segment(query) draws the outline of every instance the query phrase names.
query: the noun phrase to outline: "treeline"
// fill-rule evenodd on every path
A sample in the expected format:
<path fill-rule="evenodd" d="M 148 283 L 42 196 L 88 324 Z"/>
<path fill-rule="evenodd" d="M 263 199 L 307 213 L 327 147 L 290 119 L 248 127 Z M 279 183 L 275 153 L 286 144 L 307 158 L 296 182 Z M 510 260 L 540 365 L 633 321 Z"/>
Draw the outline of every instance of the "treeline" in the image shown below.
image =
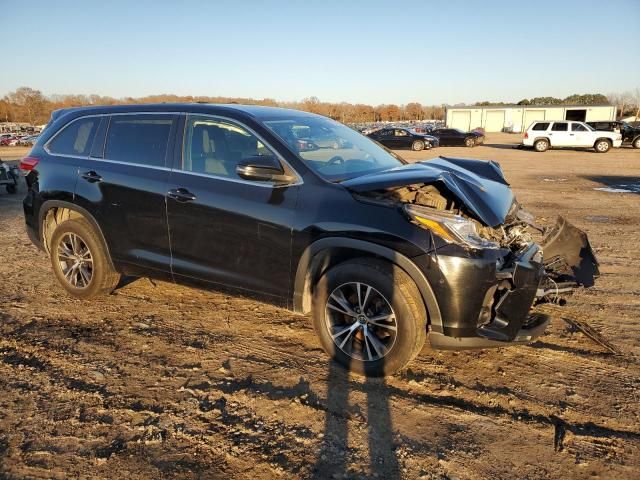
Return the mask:
<path fill-rule="evenodd" d="M 554 97 L 536 97 L 529 99 L 522 99 L 516 104 L 525 106 L 532 105 L 558 105 L 562 104 L 571 105 L 607 105 L 611 104 L 610 100 L 607 96 L 597 93 L 599 94 L 573 94 L 563 99 Z M 475 104 L 476 106 L 510 105 L 507 103 L 501 102 L 497 102 L 482 101 Z"/>
<path fill-rule="evenodd" d="M 131 97 L 119 98 L 96 95 L 55 95 L 45 96 L 40 91 L 27 87 L 22 87 L 4 96 L 0 101 L 0 121 L 25 122 L 34 125 L 46 124 L 52 111 L 62 108 L 81 106 L 129 104 L 135 103 L 190 102 L 229 103 L 250 104 L 282 107 L 306 111 L 319 114 L 347 123 L 382 121 L 417 120 L 434 119 L 440 120 L 444 118 L 444 106 L 425 106 L 415 102 L 404 105 L 384 104 L 376 106 L 361 104 L 321 102 L 317 97 L 310 97 L 298 102 L 282 102 L 267 98 L 262 99 L 210 96 L 183 96 L 164 94 L 135 98 Z"/>
<path fill-rule="evenodd" d="M 259 99 L 211 96 L 182 96 L 167 94 L 135 98 L 131 97 L 119 98 L 96 95 L 44 95 L 38 90 L 27 87 L 21 87 L 0 99 L 0 121 L 17 122 L 25 122 L 34 125 L 46 124 L 52 111 L 56 109 L 81 106 L 143 103 L 182 102 L 236 103 L 285 107 L 320 114 L 345 123 L 354 123 L 384 121 L 421 120 L 444 120 L 445 106 L 425 106 L 413 101 L 404 105 L 384 104 L 373 106 L 365 104 L 338 103 L 322 102 L 316 97 L 311 97 L 295 102 L 283 102 L 267 98 Z M 619 116 L 640 112 L 640 89 L 636 88 L 634 92 L 614 93 L 607 96 L 600 94 L 575 94 L 563 99 L 552 97 L 538 97 L 520 100 L 519 105 L 542 105 L 565 104 L 579 105 L 598 104 L 612 104 L 617 106 Z M 477 106 L 498 105 L 508 105 L 508 103 L 483 101 L 472 104 Z"/>

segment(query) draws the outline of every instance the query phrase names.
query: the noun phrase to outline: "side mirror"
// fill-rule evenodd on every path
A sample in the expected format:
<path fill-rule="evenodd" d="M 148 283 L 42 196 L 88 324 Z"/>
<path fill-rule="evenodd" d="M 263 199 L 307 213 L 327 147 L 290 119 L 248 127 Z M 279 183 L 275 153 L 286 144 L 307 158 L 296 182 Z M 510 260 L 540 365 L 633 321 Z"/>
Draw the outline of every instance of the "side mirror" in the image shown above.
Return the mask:
<path fill-rule="evenodd" d="M 268 182 L 272 182 L 278 184 L 283 184 L 292 183 L 296 178 L 285 173 L 276 158 L 271 155 L 257 155 L 244 159 L 236 168 L 236 172 L 239 177 L 248 180 Z"/>

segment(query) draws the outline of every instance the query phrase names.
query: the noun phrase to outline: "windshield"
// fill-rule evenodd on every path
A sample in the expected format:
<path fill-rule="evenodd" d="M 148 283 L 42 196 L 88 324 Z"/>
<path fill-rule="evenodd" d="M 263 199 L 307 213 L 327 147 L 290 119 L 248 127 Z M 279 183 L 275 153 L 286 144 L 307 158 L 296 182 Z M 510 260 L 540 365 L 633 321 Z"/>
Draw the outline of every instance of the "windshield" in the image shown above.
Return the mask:
<path fill-rule="evenodd" d="M 283 120 L 264 121 L 264 124 L 283 140 L 309 167 L 326 179 L 335 182 L 340 181 L 370 173 L 397 167 L 406 163 L 396 155 L 361 134 L 342 124 L 324 117 L 313 117 L 309 116 Z"/>

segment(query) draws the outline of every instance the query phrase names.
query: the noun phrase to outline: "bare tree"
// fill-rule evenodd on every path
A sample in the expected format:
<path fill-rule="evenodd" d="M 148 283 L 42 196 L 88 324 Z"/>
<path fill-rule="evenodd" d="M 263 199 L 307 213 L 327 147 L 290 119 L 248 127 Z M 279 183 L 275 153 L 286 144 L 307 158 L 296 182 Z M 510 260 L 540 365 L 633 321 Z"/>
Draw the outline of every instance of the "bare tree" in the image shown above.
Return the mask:
<path fill-rule="evenodd" d="M 607 97 L 611 103 L 617 107 L 618 115 L 618 119 L 623 118 L 625 111 L 633 101 L 633 98 L 630 92 L 616 92 L 608 94 Z"/>

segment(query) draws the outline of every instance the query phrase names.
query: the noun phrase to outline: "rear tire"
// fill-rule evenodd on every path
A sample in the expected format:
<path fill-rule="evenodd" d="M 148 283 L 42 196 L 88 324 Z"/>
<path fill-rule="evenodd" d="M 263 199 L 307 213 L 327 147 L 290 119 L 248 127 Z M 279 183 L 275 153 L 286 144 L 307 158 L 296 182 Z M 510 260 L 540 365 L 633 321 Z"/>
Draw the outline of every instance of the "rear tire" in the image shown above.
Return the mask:
<path fill-rule="evenodd" d="M 421 140 L 415 140 L 412 144 L 412 150 L 415 151 L 422 151 L 425 147 L 425 142 Z"/>
<path fill-rule="evenodd" d="M 73 218 L 60 223 L 53 232 L 49 244 L 50 257 L 55 276 L 63 288 L 74 297 L 82 299 L 89 299 L 108 294 L 113 291 L 120 281 L 120 274 L 115 271 L 107 250 L 100 236 L 85 218 Z"/>
<path fill-rule="evenodd" d="M 548 150 L 549 148 L 549 144 L 548 140 L 544 139 L 539 139 L 541 140 L 537 140 L 534 144 L 534 147 L 537 152 L 544 152 Z"/>
<path fill-rule="evenodd" d="M 601 139 L 596 141 L 594 145 L 594 150 L 598 153 L 605 153 L 609 151 L 611 147 L 611 142 L 608 140 Z"/>
<path fill-rule="evenodd" d="M 348 370 L 364 375 L 377 377 L 393 374 L 407 365 L 420 351 L 426 341 L 426 310 L 416 285 L 402 269 L 388 262 L 370 258 L 361 258 L 342 263 L 332 268 L 322 276 L 315 286 L 313 296 L 313 325 L 324 350 L 336 361 Z M 347 310 L 336 298 L 342 302 L 346 301 L 351 313 L 344 314 Z M 358 287 L 361 293 L 359 299 L 357 293 Z M 358 309 L 359 303 L 364 308 Z M 346 334 L 340 333 L 349 330 Z"/>

